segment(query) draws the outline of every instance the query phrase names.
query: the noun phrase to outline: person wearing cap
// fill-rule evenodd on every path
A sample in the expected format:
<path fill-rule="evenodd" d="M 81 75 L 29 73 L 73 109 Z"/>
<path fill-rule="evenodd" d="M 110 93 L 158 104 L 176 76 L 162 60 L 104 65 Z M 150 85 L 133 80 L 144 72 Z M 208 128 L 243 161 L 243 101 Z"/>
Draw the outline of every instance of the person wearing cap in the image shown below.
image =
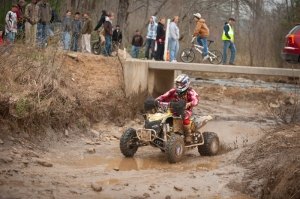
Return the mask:
<path fill-rule="evenodd" d="M 209 30 L 206 24 L 204 19 L 202 18 L 200 13 L 196 13 L 193 15 L 196 23 L 196 26 L 193 35 L 195 37 L 197 37 L 197 41 L 202 47 L 203 45 L 203 51 L 202 55 L 203 57 L 203 61 L 207 60 L 209 58 L 208 51 L 207 38 L 209 35 Z"/>
<path fill-rule="evenodd" d="M 17 31 L 17 14 L 16 14 L 18 10 L 18 6 L 17 5 L 13 5 L 10 11 L 7 12 L 5 19 L 6 24 L 5 27 L 5 31 L 8 43 L 14 43 L 15 38 Z"/>
<path fill-rule="evenodd" d="M 225 65 L 227 61 L 227 52 L 228 48 L 230 49 L 231 53 L 229 64 L 232 65 L 234 65 L 236 50 L 236 48 L 234 42 L 234 31 L 233 26 L 235 23 L 235 19 L 233 18 L 229 18 L 229 21 L 225 23 L 223 30 L 222 39 L 224 43 L 223 52 L 223 64 Z"/>

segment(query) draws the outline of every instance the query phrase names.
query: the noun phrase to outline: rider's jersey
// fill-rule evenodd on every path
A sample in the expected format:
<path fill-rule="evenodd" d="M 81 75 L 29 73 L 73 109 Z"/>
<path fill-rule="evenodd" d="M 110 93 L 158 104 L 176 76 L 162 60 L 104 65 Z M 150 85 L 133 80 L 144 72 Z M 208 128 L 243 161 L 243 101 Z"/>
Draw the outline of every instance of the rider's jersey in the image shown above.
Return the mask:
<path fill-rule="evenodd" d="M 169 102 L 173 100 L 177 101 L 181 100 L 185 100 L 186 103 L 191 103 L 191 106 L 187 108 L 187 110 L 192 111 L 192 108 L 195 106 L 197 106 L 199 100 L 198 97 L 199 97 L 195 90 L 194 90 L 191 88 L 189 88 L 186 93 L 182 95 L 178 95 L 177 91 L 176 93 L 176 88 L 173 88 L 164 94 L 158 97 L 156 100 L 163 102 Z"/>

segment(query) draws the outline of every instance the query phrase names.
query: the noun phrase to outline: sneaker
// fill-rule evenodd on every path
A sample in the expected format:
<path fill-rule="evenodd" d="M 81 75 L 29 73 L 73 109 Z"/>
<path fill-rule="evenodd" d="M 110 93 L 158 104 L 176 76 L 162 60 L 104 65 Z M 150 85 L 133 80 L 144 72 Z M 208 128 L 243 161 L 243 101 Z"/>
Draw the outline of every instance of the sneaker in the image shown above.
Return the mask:
<path fill-rule="evenodd" d="M 176 60 L 172 60 L 171 63 L 177 63 L 177 61 Z"/>
<path fill-rule="evenodd" d="M 206 55 L 203 59 L 203 61 L 205 61 L 211 57 L 208 55 Z"/>
<path fill-rule="evenodd" d="M 236 65 L 233 63 L 229 63 L 229 65 Z"/>

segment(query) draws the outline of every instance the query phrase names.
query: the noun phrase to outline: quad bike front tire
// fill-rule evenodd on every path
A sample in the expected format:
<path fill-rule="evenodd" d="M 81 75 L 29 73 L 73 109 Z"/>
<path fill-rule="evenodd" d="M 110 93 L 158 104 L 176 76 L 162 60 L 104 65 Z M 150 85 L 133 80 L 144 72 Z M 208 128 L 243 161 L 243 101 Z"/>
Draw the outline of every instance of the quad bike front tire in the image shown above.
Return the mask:
<path fill-rule="evenodd" d="M 185 147 L 183 138 L 180 135 L 174 134 L 173 133 L 167 142 L 166 145 L 166 149 L 165 151 L 169 162 L 171 163 L 175 163 L 180 162 L 184 154 L 184 151 Z"/>
<path fill-rule="evenodd" d="M 136 152 L 138 148 L 138 146 L 133 143 L 137 140 L 136 130 L 132 128 L 128 128 L 123 134 L 120 139 L 120 149 L 122 153 L 125 157 L 133 157 Z"/>
<path fill-rule="evenodd" d="M 206 156 L 212 156 L 217 154 L 219 150 L 219 139 L 217 134 L 213 132 L 204 132 L 203 135 L 204 140 L 204 144 L 199 146 L 198 147 L 198 151 L 201 155 Z"/>

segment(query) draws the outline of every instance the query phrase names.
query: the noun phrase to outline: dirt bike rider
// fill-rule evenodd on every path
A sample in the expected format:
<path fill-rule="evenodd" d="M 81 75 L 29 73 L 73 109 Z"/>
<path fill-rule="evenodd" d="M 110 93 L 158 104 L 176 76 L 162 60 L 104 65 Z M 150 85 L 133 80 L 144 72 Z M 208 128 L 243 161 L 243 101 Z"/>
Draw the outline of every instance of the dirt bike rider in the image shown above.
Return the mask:
<path fill-rule="evenodd" d="M 163 102 L 169 102 L 173 100 L 178 101 L 183 99 L 186 103 L 185 113 L 183 121 L 183 128 L 185 135 L 185 139 L 186 143 L 190 143 L 192 142 L 191 133 L 191 123 L 190 119 L 192 115 L 192 108 L 198 105 L 198 95 L 190 86 L 190 80 L 189 76 L 185 74 L 180 74 L 182 75 L 177 76 L 175 80 L 175 88 L 170 89 L 169 91 L 155 99 L 158 101 Z"/>

